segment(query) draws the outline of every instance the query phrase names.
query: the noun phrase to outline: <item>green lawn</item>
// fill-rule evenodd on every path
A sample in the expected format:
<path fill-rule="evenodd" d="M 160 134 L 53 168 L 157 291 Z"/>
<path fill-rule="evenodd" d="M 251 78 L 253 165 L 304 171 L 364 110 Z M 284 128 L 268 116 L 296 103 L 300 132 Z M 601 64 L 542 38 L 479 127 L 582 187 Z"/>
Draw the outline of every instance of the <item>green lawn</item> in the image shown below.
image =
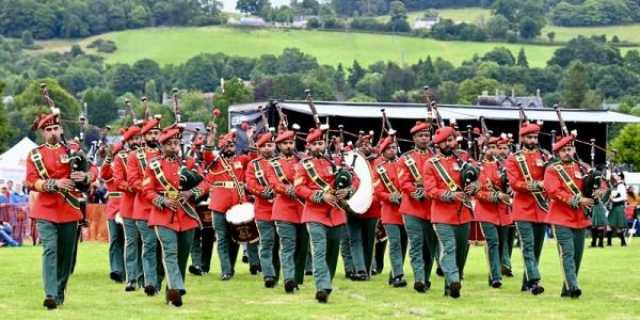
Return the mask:
<path fill-rule="evenodd" d="M 631 42 L 640 43 L 640 24 L 630 24 L 632 25 L 589 27 L 564 27 L 548 25 L 541 31 L 541 38 L 547 39 L 547 33 L 552 31 L 556 33 L 556 41 L 568 41 L 574 38 L 578 35 L 590 36 L 593 35 L 600 35 L 605 34 L 608 40 L 612 39 L 614 35 L 618 36 L 620 40 L 625 40 Z"/>
<path fill-rule="evenodd" d="M 343 319 L 434 318 L 457 319 L 463 318 L 484 319 L 625 319 L 640 318 L 640 274 L 638 270 L 640 241 L 636 240 L 627 248 L 586 249 L 580 280 L 584 295 L 578 300 L 560 299 L 561 277 L 559 262 L 554 242 L 549 240 L 543 252 L 541 270 L 547 291 L 543 295 L 536 297 L 519 291 L 522 268 L 521 252 L 516 248 L 513 258 L 516 277 L 506 279 L 503 289 L 489 289 L 486 283 L 487 271 L 482 247 L 473 247 L 469 257 L 461 299 L 453 300 L 442 296 L 442 279 L 433 276 L 433 289 L 425 295 L 415 293 L 411 288 L 397 289 L 389 288 L 386 283 L 388 263 L 384 274 L 368 282 L 353 282 L 345 280 L 340 262 L 329 305 L 320 305 L 315 302 L 312 278 L 308 276 L 302 289 L 294 295 L 286 295 L 279 284 L 277 289 L 265 289 L 258 277 L 249 275 L 247 265 L 237 266 L 238 274 L 230 283 L 218 280 L 218 267 L 214 265 L 214 273 L 201 277 L 188 276 L 186 282 L 188 293 L 184 298 L 185 305 L 179 309 L 165 306 L 162 297 L 147 298 L 141 291 L 125 293 L 122 286 L 108 280 L 107 246 L 103 244 L 82 244 L 76 274 L 71 278 L 64 307 L 54 311 L 46 311 L 41 306 L 43 296 L 41 287 L 40 268 L 41 248 L 29 246 L 15 249 L 0 249 L 0 313 L 3 319 L 175 319 L 185 318 L 196 319 Z M 407 279 L 412 282 L 411 274 Z"/>
<path fill-rule="evenodd" d="M 355 58 L 362 64 L 367 65 L 380 61 L 393 61 L 403 64 L 411 64 L 430 55 L 434 57 L 441 57 L 456 64 L 471 58 L 475 54 L 481 55 L 497 46 L 507 47 L 516 55 L 521 46 L 525 48 L 530 64 L 534 66 L 544 66 L 556 47 L 528 45 L 466 42 L 456 41 L 440 41 L 412 37 L 372 34 L 297 30 L 283 30 L 267 29 L 257 30 L 217 27 L 190 28 L 152 28 L 110 33 L 82 40 L 81 43 L 84 47 L 96 38 L 113 39 L 117 44 L 118 50 L 112 54 L 105 55 L 107 63 L 131 63 L 144 58 L 151 58 L 162 64 L 175 64 L 184 62 L 195 55 L 206 52 L 213 53 L 220 52 L 230 55 L 257 57 L 263 54 L 280 54 L 284 48 L 295 47 L 318 58 L 320 63 L 335 65 L 341 63 L 350 66 Z M 59 42 L 55 41 L 56 49 L 60 49 Z"/>

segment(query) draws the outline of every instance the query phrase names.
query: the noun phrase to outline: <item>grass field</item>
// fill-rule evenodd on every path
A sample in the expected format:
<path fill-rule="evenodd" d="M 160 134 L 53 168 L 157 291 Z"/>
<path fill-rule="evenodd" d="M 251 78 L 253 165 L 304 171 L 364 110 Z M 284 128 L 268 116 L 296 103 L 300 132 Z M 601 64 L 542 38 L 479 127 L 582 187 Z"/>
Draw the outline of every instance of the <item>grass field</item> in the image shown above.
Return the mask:
<path fill-rule="evenodd" d="M 554 242 L 549 240 L 543 252 L 541 270 L 547 292 L 537 297 L 519 291 L 522 268 L 521 252 L 515 248 L 513 259 L 516 278 L 506 278 L 503 289 L 490 289 L 486 283 L 486 265 L 482 247 L 473 247 L 469 257 L 461 299 L 453 300 L 442 296 L 442 278 L 432 277 L 432 290 L 424 295 L 415 293 L 411 288 L 393 289 L 386 285 L 388 263 L 383 274 L 368 282 L 352 282 L 344 279 L 340 262 L 329 305 L 321 305 L 315 302 L 312 278 L 308 276 L 302 289 L 294 295 L 286 295 L 279 282 L 277 289 L 265 289 L 258 277 L 249 275 L 247 265 L 237 266 L 238 274 L 231 282 L 221 282 L 218 277 L 219 267 L 213 266 L 213 273 L 202 277 L 187 276 L 186 284 L 188 293 L 184 298 L 185 305 L 179 309 L 164 305 L 163 297 L 146 297 L 141 291 L 125 294 L 122 286 L 108 280 L 107 246 L 103 244 L 82 244 L 76 274 L 71 278 L 65 305 L 56 311 L 46 311 L 41 306 L 43 297 L 40 274 L 40 247 L 26 247 L 14 249 L 0 249 L 0 313 L 3 319 L 201 319 L 378 319 L 386 318 L 417 319 L 431 318 L 454 319 L 466 318 L 481 319 L 640 319 L 640 276 L 638 272 L 640 243 L 636 239 L 628 248 L 586 249 L 580 280 L 584 295 L 578 300 L 560 299 L 561 277 L 559 262 Z M 409 273 L 408 280 L 412 284 L 412 277 Z M 407 263 L 406 272 L 411 273 Z"/>

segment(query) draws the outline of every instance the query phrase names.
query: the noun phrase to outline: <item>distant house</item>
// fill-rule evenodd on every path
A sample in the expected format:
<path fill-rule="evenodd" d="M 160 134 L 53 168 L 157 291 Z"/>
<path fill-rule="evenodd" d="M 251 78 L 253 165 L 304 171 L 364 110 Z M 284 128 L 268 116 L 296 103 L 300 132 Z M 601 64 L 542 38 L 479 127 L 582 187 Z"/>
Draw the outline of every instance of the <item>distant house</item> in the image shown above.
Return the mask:
<path fill-rule="evenodd" d="M 311 19 L 318 19 L 319 21 L 319 17 L 317 16 L 307 16 L 301 15 L 299 16 L 295 16 L 291 25 L 292 27 L 297 28 L 306 28 L 307 26 L 308 21 Z"/>
<path fill-rule="evenodd" d="M 413 29 L 425 29 L 430 30 L 433 26 L 439 22 L 440 22 L 440 17 L 438 16 L 425 16 L 417 18 L 414 24 Z"/>
<path fill-rule="evenodd" d="M 251 16 L 247 16 L 249 17 L 242 17 L 238 20 L 239 19 L 232 18 L 228 20 L 228 24 L 233 25 L 241 26 L 256 27 L 266 27 L 269 25 L 268 24 L 263 18 L 259 17 Z"/>
<path fill-rule="evenodd" d="M 505 95 L 504 92 L 498 92 L 494 95 L 488 95 L 488 91 L 484 91 L 481 95 L 477 97 L 477 105 L 482 106 L 494 106 L 513 107 L 517 107 L 521 105 L 525 108 L 537 108 L 539 109 L 544 108 L 543 100 L 538 90 L 537 94 L 534 96 L 515 96 L 513 92 L 512 95 Z"/>

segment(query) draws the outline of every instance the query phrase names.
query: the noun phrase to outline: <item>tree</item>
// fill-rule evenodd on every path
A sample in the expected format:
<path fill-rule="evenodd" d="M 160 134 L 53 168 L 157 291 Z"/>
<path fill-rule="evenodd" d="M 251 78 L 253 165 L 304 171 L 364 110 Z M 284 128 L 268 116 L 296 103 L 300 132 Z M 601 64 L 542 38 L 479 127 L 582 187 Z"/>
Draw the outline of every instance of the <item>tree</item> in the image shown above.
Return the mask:
<path fill-rule="evenodd" d="M 389 13 L 390 17 L 389 26 L 390 31 L 395 32 L 406 32 L 410 31 L 410 27 L 407 21 L 407 9 L 402 1 L 392 1 L 390 4 L 390 8 Z"/>
<path fill-rule="evenodd" d="M 334 76 L 334 85 L 336 90 L 340 93 L 344 93 L 346 89 L 345 72 L 341 63 L 340 63 L 337 68 L 336 72 Z"/>
<path fill-rule="evenodd" d="M 252 15 L 263 16 L 263 18 L 271 7 L 270 1 L 266 0 L 238 0 L 236 4 L 236 8 L 238 11 Z"/>
<path fill-rule="evenodd" d="M 439 97 L 439 101 L 443 103 L 455 104 L 458 103 L 458 94 L 459 86 L 457 83 L 450 81 L 443 81 L 438 87 L 437 92 Z"/>
<path fill-rule="evenodd" d="M 589 88 L 586 80 L 587 76 L 585 66 L 580 62 L 574 62 L 567 71 L 564 76 L 561 84 L 562 88 L 562 103 L 571 108 L 580 108 L 583 104 L 586 94 Z"/>
<path fill-rule="evenodd" d="M 22 34 L 21 41 L 22 39 L 22 43 L 25 47 L 29 47 L 33 46 L 34 42 L 33 35 L 31 31 L 29 30 L 25 30 Z"/>
<path fill-rule="evenodd" d="M 355 88 L 357 83 L 365 76 L 366 72 L 360 65 L 357 60 L 354 60 L 352 66 L 349 70 L 348 82 L 351 87 Z"/>
<path fill-rule="evenodd" d="M 210 54 L 200 54 L 188 60 L 183 67 L 183 75 L 181 83 L 182 83 L 184 88 L 191 89 L 195 89 L 207 92 L 215 90 L 217 88 L 219 80 L 216 68 L 215 56 Z"/>
<path fill-rule="evenodd" d="M 136 87 L 135 75 L 130 66 L 126 64 L 116 64 L 111 67 L 108 71 L 107 79 L 108 77 L 109 86 L 115 95 L 121 95 L 127 92 L 131 92 L 135 91 Z"/>
<path fill-rule="evenodd" d="M 617 150 L 615 157 L 615 161 L 618 163 L 630 164 L 637 171 L 640 167 L 640 152 L 638 152 L 637 147 L 640 143 L 640 124 L 630 124 L 625 126 L 611 142 L 609 148 Z"/>
<path fill-rule="evenodd" d="M 83 101 L 87 104 L 87 118 L 89 123 L 98 127 L 103 127 L 114 119 L 117 112 L 117 108 L 115 103 L 116 99 L 111 90 L 98 88 L 93 88 L 86 91 L 83 97 Z"/>
<path fill-rule="evenodd" d="M 482 58 L 483 61 L 493 61 L 500 65 L 514 65 L 516 61 L 513 55 L 510 50 L 504 47 L 497 47 L 490 51 L 485 54 Z"/>
<path fill-rule="evenodd" d="M 303 72 L 311 70 L 316 68 L 319 66 L 316 58 L 310 55 L 304 53 L 297 48 L 285 48 L 282 54 L 278 57 L 277 68 L 278 73 L 290 73 Z"/>
<path fill-rule="evenodd" d="M 157 88 L 155 80 L 154 81 L 153 79 L 146 82 L 144 88 L 144 95 L 151 101 L 161 102 L 160 101 L 159 96 L 159 92 Z"/>
<path fill-rule="evenodd" d="M 464 80 L 461 84 L 460 82 L 458 93 L 459 97 L 458 102 L 462 104 L 472 104 L 476 102 L 477 97 L 484 91 L 492 91 L 498 88 L 499 84 L 497 80 L 480 77 L 474 77 L 476 78 Z"/>
<path fill-rule="evenodd" d="M 487 31 L 492 39 L 505 39 L 509 30 L 509 21 L 502 15 L 498 14 L 498 15 L 492 17 L 488 22 L 486 26 Z"/>
<path fill-rule="evenodd" d="M 521 66 L 527 68 L 529 67 L 528 61 L 525 53 L 524 48 L 521 48 L 518 54 L 516 65 Z"/>
<path fill-rule="evenodd" d="M 542 28 L 534 19 L 529 17 L 526 17 L 520 21 L 519 26 L 519 31 L 520 37 L 527 40 L 532 39 L 539 35 Z"/>
<path fill-rule="evenodd" d="M 555 39 L 556 33 L 552 31 L 547 33 L 547 37 L 549 40 L 549 41 L 553 43 Z"/>
<path fill-rule="evenodd" d="M 570 40 L 566 46 L 558 49 L 554 53 L 552 57 L 548 62 L 549 65 L 557 64 L 562 67 L 567 67 L 574 60 L 579 60 L 584 63 L 592 63 L 604 65 L 621 64 L 623 60 L 620 49 L 604 42 L 598 41 L 581 36 Z"/>
<path fill-rule="evenodd" d="M 78 44 L 73 44 L 71 48 L 70 53 L 72 57 L 76 57 L 85 53 L 83 51 L 81 48 Z"/>

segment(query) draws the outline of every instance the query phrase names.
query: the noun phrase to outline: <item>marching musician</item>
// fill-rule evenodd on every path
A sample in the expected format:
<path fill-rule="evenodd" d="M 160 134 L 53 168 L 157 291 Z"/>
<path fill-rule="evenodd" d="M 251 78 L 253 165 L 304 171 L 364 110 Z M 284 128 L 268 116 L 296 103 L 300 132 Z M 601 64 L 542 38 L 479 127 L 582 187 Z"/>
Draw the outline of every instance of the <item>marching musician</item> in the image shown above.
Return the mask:
<path fill-rule="evenodd" d="M 180 172 L 183 164 L 179 156 L 181 141 L 182 127 L 172 127 L 162 132 L 157 141 L 162 147 L 162 155 L 151 159 L 146 168 L 143 184 L 143 198 L 153 204 L 148 219 L 148 226 L 153 229 L 160 243 L 163 265 L 166 269 L 167 285 L 165 293 L 166 302 L 178 307 L 182 306 L 182 295 L 186 294 L 184 283 L 187 263 L 194 236 L 194 231 L 200 224 L 199 218 L 190 198 L 200 196 L 200 191 L 182 190 Z M 193 167 L 193 161 L 189 161 L 186 167 Z"/>
<path fill-rule="evenodd" d="M 264 282 L 265 288 L 273 288 L 276 284 L 279 277 L 280 262 L 278 257 L 279 245 L 279 240 L 276 233 L 276 228 L 272 216 L 273 202 L 275 197 L 275 193 L 272 185 L 268 182 L 267 177 L 271 169 L 270 161 L 274 159 L 275 149 L 272 132 L 265 132 L 258 136 L 255 145 L 258 150 L 258 157 L 250 162 L 247 167 L 245 175 L 247 190 L 255 196 L 255 219 L 259 234 L 259 256 Z"/>
<path fill-rule="evenodd" d="M 513 199 L 510 204 L 501 203 L 500 206 L 504 206 L 507 215 L 501 216 L 508 224 L 498 226 L 499 247 L 501 264 L 501 275 L 508 277 L 513 277 L 511 259 L 514 243 L 516 231 L 511 214 Z M 502 134 L 497 143 L 497 157 L 499 165 L 502 169 L 501 177 L 504 181 L 506 174 L 506 168 L 504 167 L 504 163 L 511 153 L 512 139 L 505 134 Z M 507 194 L 512 195 L 512 191 L 507 177 L 507 180 L 502 182 L 506 184 Z"/>
<path fill-rule="evenodd" d="M 50 310 L 64 303 L 67 283 L 72 271 L 74 249 L 76 245 L 78 223 L 82 218 L 80 211 L 79 194 L 75 189 L 75 182 L 86 182 L 89 176 L 86 172 L 72 171 L 69 163 L 68 148 L 61 143 L 63 131 L 60 121 L 59 111 L 55 109 L 52 113 L 40 115 L 33 123 L 32 130 L 41 130 L 45 143 L 31 150 L 26 162 L 26 185 L 38 193 L 33 201 L 31 216 L 35 221 L 43 247 L 42 268 L 45 296 L 43 306 Z"/>
<path fill-rule="evenodd" d="M 621 246 L 626 246 L 625 233 L 625 229 L 627 225 L 624 212 L 625 205 L 627 198 L 627 194 L 626 187 L 624 183 L 624 177 L 623 173 L 617 170 L 614 170 L 611 175 L 612 191 L 610 197 L 611 205 L 611 209 L 608 216 L 608 225 L 611 230 L 607 232 L 607 246 L 611 246 L 613 233 L 614 234 L 621 239 Z"/>
<path fill-rule="evenodd" d="M 487 142 L 483 160 L 481 165 L 479 179 L 480 189 L 476 196 L 475 214 L 474 219 L 480 223 L 481 229 L 485 239 L 485 253 L 489 266 L 489 285 L 494 288 L 500 288 L 502 285 L 500 241 L 499 232 L 499 227 L 511 224 L 511 220 L 508 213 L 508 206 L 511 201 L 511 197 L 508 193 L 502 177 L 500 165 L 497 160 L 498 156 L 498 149 L 499 137 L 490 137 Z"/>
<path fill-rule="evenodd" d="M 306 142 L 310 151 L 310 156 L 302 159 L 296 172 L 295 187 L 297 195 L 305 199 L 302 222 L 306 223 L 310 238 L 313 258 L 313 271 L 316 289 L 316 300 L 320 303 L 326 303 L 332 290 L 331 282 L 335 274 L 339 251 L 340 239 L 344 232 L 346 220 L 345 211 L 339 207 L 339 202 L 349 198 L 358 182 L 357 177 L 353 176 L 353 185 L 336 191 L 336 164 L 324 157 L 326 147 L 323 129 L 313 128 L 307 136 Z"/>
<path fill-rule="evenodd" d="M 546 162 L 538 143 L 540 128 L 537 124 L 525 122 L 519 130 L 519 134 L 522 144 L 522 149 L 518 152 L 509 156 L 505 163 L 509 183 L 514 192 L 512 209 L 512 214 L 520 239 L 520 243 L 524 260 L 524 270 L 522 291 L 529 291 L 534 295 L 538 295 L 544 292 L 544 288 L 540 284 L 541 276 L 538 269 L 540 256 L 543 246 L 546 230 L 545 215 L 548 210 L 548 204 L 544 192 L 543 181 Z"/>
<path fill-rule="evenodd" d="M 396 288 L 404 287 L 408 284 L 404 278 L 404 263 L 407 247 L 407 236 L 402 217 L 399 211 L 402 195 L 399 185 L 397 170 L 397 155 L 398 147 L 393 136 L 387 136 L 379 145 L 380 156 L 375 164 L 375 171 L 374 180 L 375 192 L 374 201 L 381 202 L 381 223 L 383 224 L 389 243 L 389 256 L 391 264 L 391 270 L 389 280 L 389 284 Z"/>
<path fill-rule="evenodd" d="M 462 167 L 458 160 L 466 161 L 469 159 L 459 159 L 466 155 L 457 155 L 455 151 L 458 145 L 455 129 L 448 126 L 437 129 L 432 141 L 437 147 L 439 153 L 427 161 L 424 167 L 424 174 L 425 188 L 432 199 L 431 214 L 431 219 L 440 247 L 440 265 L 445 276 L 445 295 L 455 298 L 460 298 L 461 282 L 468 251 L 469 223 L 472 219 L 469 197 L 476 193 L 478 189 L 477 183 L 473 183 L 463 187 Z"/>
<path fill-rule="evenodd" d="M 296 193 L 294 184 L 297 164 L 299 159 L 295 151 L 295 141 L 296 133 L 292 131 L 283 131 L 276 137 L 275 142 L 280 152 L 280 156 L 273 159 L 269 162 L 272 169 L 267 171 L 267 179 L 276 194 L 273 205 L 271 218 L 275 224 L 280 243 L 280 259 L 282 267 L 284 282 L 285 293 L 293 293 L 304 280 L 306 259 L 309 248 L 309 240 L 307 231 L 302 221 L 302 213 L 303 205 Z"/>
<path fill-rule="evenodd" d="M 583 254 L 585 238 L 585 230 L 592 224 L 586 213 L 595 204 L 593 199 L 585 197 L 582 193 L 585 175 L 581 172 L 580 164 L 574 161 L 575 151 L 573 144 L 575 136 L 567 135 L 553 145 L 553 152 L 557 154 L 559 161 L 551 163 L 546 169 L 544 177 L 544 187 L 550 199 L 550 208 L 545 220 L 552 228 L 558 246 L 558 250 L 563 271 L 563 285 L 561 296 L 565 297 L 578 298 L 582 293 L 577 281 L 577 277 Z"/>
<path fill-rule="evenodd" d="M 124 234 L 121 217 L 117 219 L 115 217 L 120 215 L 119 210 L 122 193 L 118 191 L 118 187 L 114 178 L 113 165 L 114 158 L 126 153 L 123 147 L 123 142 L 121 142 L 107 147 L 106 154 L 100 170 L 100 177 L 105 183 L 108 191 L 108 195 L 106 207 L 107 223 L 107 227 L 109 239 L 109 249 L 110 277 L 114 282 L 122 283 L 125 277 L 124 256 Z"/>
<path fill-rule="evenodd" d="M 376 227 L 381 214 L 381 210 L 379 202 L 373 201 L 369 209 L 364 214 L 358 215 L 347 215 L 347 225 L 350 237 L 351 254 L 356 273 L 352 278 L 357 281 L 364 281 L 370 279 L 373 263 L 374 249 L 376 242 Z M 357 150 L 361 155 L 365 156 L 368 163 L 372 168 L 376 157 L 373 152 L 372 141 L 373 136 L 369 134 L 362 134 L 356 142 L 356 146 Z"/>
<path fill-rule="evenodd" d="M 422 171 L 424 164 L 435 154 L 428 148 L 432 138 L 430 134 L 431 124 L 421 121 L 417 121 L 410 131 L 414 142 L 415 148 L 403 154 L 398 162 L 397 167 L 399 185 L 402 195 L 399 211 L 403 216 L 404 222 L 409 243 L 409 254 L 414 275 L 414 289 L 420 293 L 424 293 L 431 288 L 430 278 L 437 247 L 437 239 L 432 226 L 431 217 L 431 201 L 428 197 L 425 188 L 425 183 Z"/>
<path fill-rule="evenodd" d="M 157 252 L 159 249 L 157 246 L 158 240 L 155 232 L 148 225 L 149 216 L 153 207 L 153 203 L 146 198 L 143 193 L 143 182 L 146 178 L 145 173 L 149 162 L 160 154 L 158 139 L 161 131 L 159 117 L 146 120 L 140 132 L 144 139 L 144 146 L 131 151 L 128 155 L 127 164 L 127 181 L 132 190 L 136 193 L 133 208 L 133 220 L 135 220 L 136 229 L 142 241 L 142 251 L 141 255 L 142 265 L 142 270 L 144 278 L 144 291 L 146 295 L 152 296 L 160 291 L 162 279 L 157 269 L 162 266 L 158 262 L 159 258 Z"/>

